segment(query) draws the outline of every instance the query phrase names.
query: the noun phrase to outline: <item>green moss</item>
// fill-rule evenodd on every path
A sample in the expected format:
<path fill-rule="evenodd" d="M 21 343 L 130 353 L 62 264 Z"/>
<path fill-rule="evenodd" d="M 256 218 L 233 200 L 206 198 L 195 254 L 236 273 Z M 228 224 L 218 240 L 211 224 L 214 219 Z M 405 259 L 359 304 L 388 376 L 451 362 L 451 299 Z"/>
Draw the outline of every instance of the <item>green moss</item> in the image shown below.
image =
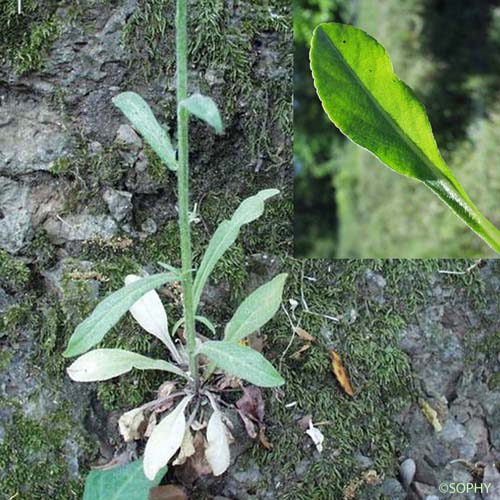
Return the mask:
<path fill-rule="evenodd" d="M 73 137 L 74 146 L 71 154 L 57 159 L 51 167 L 51 173 L 64 178 L 69 188 L 65 194 L 63 213 L 70 213 L 78 209 L 82 203 L 86 204 L 87 208 L 96 212 L 102 212 L 105 208 L 104 200 L 98 194 L 102 188 L 122 185 L 128 168 L 123 159 L 123 155 L 126 151 L 126 147 L 113 143 L 94 153 L 90 151 L 89 146 L 90 141 L 82 134 L 78 134 Z"/>
<path fill-rule="evenodd" d="M 71 164 L 70 159 L 67 157 L 62 157 L 54 161 L 49 171 L 55 175 L 63 175 L 67 174 L 70 170 Z"/>
<path fill-rule="evenodd" d="M 54 246 L 50 241 L 48 236 L 44 229 L 40 226 L 35 229 L 35 233 L 33 238 L 26 249 L 26 255 L 32 260 L 34 271 L 38 273 L 50 268 L 54 264 L 57 257 Z"/>
<path fill-rule="evenodd" d="M 0 372 L 1 372 L 7 369 L 10 364 L 12 358 L 12 354 L 8 351 L 4 350 L 0 352 Z"/>
<path fill-rule="evenodd" d="M 13 333 L 15 329 L 23 325 L 32 324 L 33 320 L 31 313 L 32 306 L 33 304 L 29 301 L 25 301 L 21 303 L 9 306 L 0 318 L 0 332 L 7 333 Z"/>
<path fill-rule="evenodd" d="M 7 252 L 0 249 L 0 285 L 11 288 L 22 288 L 26 286 L 30 279 L 30 271 L 27 265 L 20 259 L 13 257 Z"/>
<path fill-rule="evenodd" d="M 41 69 L 43 62 L 53 43 L 59 35 L 61 30 L 61 20 L 54 14 L 58 2 L 52 1 L 41 4 L 35 0 L 22 0 L 22 14 L 17 13 L 17 3 L 9 0 L 0 0 L 0 34 L 3 41 L 0 56 L 0 63 L 10 63 L 15 73 L 20 75 L 30 71 L 35 71 Z"/>
<path fill-rule="evenodd" d="M 82 453 L 90 453 L 91 446 L 87 437 L 75 431 L 69 408 L 63 408 L 41 419 L 29 419 L 24 416 L 17 405 L 2 400 L 2 407 L 13 412 L 12 423 L 7 428 L 0 446 L 0 488 L 5 498 L 21 498 L 27 500 L 35 500 L 41 498 L 50 498 L 56 500 L 81 499 L 83 490 L 83 481 L 73 476 L 69 467 L 68 458 L 74 447 L 78 447 Z"/>
<path fill-rule="evenodd" d="M 488 382 L 488 386 L 490 390 L 492 390 L 496 391 L 500 390 L 500 372 L 496 372 L 489 378 Z"/>

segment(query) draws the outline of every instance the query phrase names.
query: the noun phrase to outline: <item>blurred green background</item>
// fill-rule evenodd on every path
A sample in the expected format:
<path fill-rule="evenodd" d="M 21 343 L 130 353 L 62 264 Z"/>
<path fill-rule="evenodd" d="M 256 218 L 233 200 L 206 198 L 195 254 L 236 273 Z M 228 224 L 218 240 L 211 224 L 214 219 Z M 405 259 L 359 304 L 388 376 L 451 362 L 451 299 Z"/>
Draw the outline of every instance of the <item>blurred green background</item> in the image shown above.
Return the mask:
<path fill-rule="evenodd" d="M 422 184 L 403 177 L 384 167 L 370 154 L 346 140 L 324 114 L 313 87 L 308 60 L 309 40 L 315 26 L 320 22 L 335 21 L 353 24 L 365 30 L 385 46 L 393 62 L 396 74 L 412 87 L 426 107 L 442 154 L 476 205 L 496 226 L 500 224 L 500 0 L 294 0 L 295 58 L 295 93 L 294 97 L 295 125 L 295 254 L 302 257 L 379 257 L 424 258 L 487 257 L 496 255 Z"/>

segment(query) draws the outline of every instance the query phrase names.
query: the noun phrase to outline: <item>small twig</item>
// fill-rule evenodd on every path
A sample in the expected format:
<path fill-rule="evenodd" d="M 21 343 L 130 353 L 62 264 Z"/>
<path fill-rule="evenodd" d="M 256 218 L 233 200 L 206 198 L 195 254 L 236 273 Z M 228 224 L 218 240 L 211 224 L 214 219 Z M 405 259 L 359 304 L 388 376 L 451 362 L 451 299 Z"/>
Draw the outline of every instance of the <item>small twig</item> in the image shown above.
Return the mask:
<path fill-rule="evenodd" d="M 308 305 L 305 299 L 303 287 L 304 280 L 306 277 L 304 275 L 304 263 L 303 263 L 301 271 L 300 293 L 301 297 L 301 301 L 305 312 L 312 315 L 318 316 L 331 321 L 340 322 L 340 318 L 326 314 L 318 313 L 310 310 Z M 306 278 L 314 282 L 316 280 L 313 278 Z"/>
<path fill-rule="evenodd" d="M 463 271 L 454 271 L 442 270 L 438 270 L 438 273 L 442 274 L 453 275 L 461 275 L 470 274 L 475 268 L 480 267 L 483 263 L 483 259 L 478 259 L 476 262 L 468 267 Z"/>
<path fill-rule="evenodd" d="M 57 214 L 56 213 L 56 218 L 59 220 L 65 225 L 71 229 L 75 229 L 75 226 L 72 225 L 66 222 L 62 217 Z"/>
<path fill-rule="evenodd" d="M 296 334 L 296 329 L 300 324 L 300 319 L 297 325 L 294 325 L 292 320 L 288 312 L 282 303 L 281 306 L 287 317 L 289 321 L 292 328 L 292 334 L 289 342 L 282 354 L 280 358 L 279 365 L 279 369 L 281 372 L 281 368 L 283 360 L 287 353 L 291 347 Z"/>

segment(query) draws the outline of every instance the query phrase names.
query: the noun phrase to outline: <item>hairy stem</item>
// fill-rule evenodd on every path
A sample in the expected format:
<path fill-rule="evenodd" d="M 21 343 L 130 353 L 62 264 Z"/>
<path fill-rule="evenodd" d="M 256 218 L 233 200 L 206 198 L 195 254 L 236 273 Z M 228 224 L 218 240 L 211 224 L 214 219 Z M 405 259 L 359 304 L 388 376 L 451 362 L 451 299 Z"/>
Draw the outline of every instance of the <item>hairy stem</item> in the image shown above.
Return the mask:
<path fill-rule="evenodd" d="M 179 217 L 180 240 L 181 250 L 183 301 L 188 354 L 189 358 L 189 367 L 192 377 L 197 380 L 198 370 L 196 358 L 194 353 L 196 348 L 195 335 L 195 327 L 193 303 L 192 257 L 189 212 L 189 156 L 188 127 L 189 115 L 187 110 L 179 106 L 180 102 L 187 98 L 187 0 L 177 0 L 176 19 L 176 53 L 177 87 L 178 147 L 178 170 L 177 175 L 178 181 Z"/>

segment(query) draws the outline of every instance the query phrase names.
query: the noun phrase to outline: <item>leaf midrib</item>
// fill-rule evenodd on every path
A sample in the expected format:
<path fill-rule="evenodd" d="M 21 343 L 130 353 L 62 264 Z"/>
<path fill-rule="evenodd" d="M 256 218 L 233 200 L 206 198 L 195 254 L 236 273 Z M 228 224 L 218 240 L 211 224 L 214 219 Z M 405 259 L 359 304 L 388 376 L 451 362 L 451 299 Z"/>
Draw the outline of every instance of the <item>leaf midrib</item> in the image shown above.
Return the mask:
<path fill-rule="evenodd" d="M 368 97 L 372 103 L 382 115 L 391 128 L 394 130 L 430 171 L 433 174 L 437 173 L 439 177 L 444 177 L 454 185 L 454 183 L 440 170 L 436 167 L 433 163 L 415 142 L 407 136 L 394 119 L 382 106 L 372 94 L 348 63 L 342 54 L 329 37 L 324 30 L 320 26 L 321 32 L 337 55 L 340 61 L 346 68 L 352 76 L 355 81 L 361 89 Z M 401 82 L 395 73 L 394 74 L 400 84 Z"/>

